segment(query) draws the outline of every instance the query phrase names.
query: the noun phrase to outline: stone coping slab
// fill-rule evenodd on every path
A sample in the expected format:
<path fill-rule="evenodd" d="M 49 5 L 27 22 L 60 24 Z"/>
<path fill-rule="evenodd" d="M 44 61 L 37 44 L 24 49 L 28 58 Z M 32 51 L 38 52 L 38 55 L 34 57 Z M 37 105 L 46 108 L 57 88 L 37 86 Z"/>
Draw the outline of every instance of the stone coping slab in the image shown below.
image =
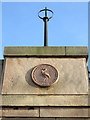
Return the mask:
<path fill-rule="evenodd" d="M 19 57 L 28 56 L 26 57 L 33 56 L 58 56 L 60 57 L 65 56 L 63 57 L 70 56 L 75 56 L 79 57 L 77 56 L 86 57 L 88 56 L 88 51 L 87 47 L 5 47 L 4 50 L 4 57 L 15 56 Z"/>
<path fill-rule="evenodd" d="M 88 106 L 88 95 L 80 95 L 82 96 L 78 95 L 59 95 L 61 96 L 55 95 L 46 95 L 42 96 L 36 95 L 4 95 L 0 96 L 2 97 L 2 103 L 0 105 L 3 106 Z"/>

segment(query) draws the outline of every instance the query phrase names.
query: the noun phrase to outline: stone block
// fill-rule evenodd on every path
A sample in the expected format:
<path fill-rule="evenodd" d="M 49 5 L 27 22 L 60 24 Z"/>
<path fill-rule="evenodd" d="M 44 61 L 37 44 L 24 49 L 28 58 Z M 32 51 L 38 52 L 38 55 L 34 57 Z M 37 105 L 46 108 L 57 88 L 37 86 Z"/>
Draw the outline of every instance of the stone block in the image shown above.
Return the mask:
<path fill-rule="evenodd" d="M 79 59 L 73 58 L 6 58 L 6 62 L 4 74 L 3 88 L 2 91 L 3 94 L 40 94 L 44 95 L 45 94 L 49 95 L 59 94 L 57 95 L 64 94 L 88 94 L 88 76 L 86 64 L 86 59 L 84 58 L 77 58 Z M 44 88 L 40 87 L 32 82 L 31 76 L 31 72 L 33 68 L 40 64 L 49 64 L 53 66 L 57 69 L 59 75 L 58 82 L 55 84 L 49 87 Z"/>
<path fill-rule="evenodd" d="M 65 108 L 61 107 L 55 107 L 57 108 L 53 107 L 45 107 L 47 108 L 43 107 L 41 108 L 40 109 L 40 117 L 87 117 L 88 119 L 88 108 L 79 108 L 81 107 L 77 108 L 71 107 L 73 108 L 69 107 L 67 108 L 63 107 Z"/>
<path fill-rule="evenodd" d="M 12 118 L 0 118 L 0 120 L 90 120 L 90 118 L 24 118 L 26 117 L 22 118 L 18 117 L 20 118 L 16 117 L 18 118 L 14 118 L 10 117 Z"/>
<path fill-rule="evenodd" d="M 66 56 L 84 56 L 82 55 L 87 56 L 88 54 L 88 48 L 86 47 L 66 47 Z"/>
<path fill-rule="evenodd" d="M 56 120 L 90 120 L 89 118 L 56 118 Z"/>
<path fill-rule="evenodd" d="M 2 120 L 55 120 L 55 118 L 2 118 Z"/>
<path fill-rule="evenodd" d="M 66 95 L 44 95 L 46 96 L 42 95 L 44 96 L 34 95 L 3 95 L 2 98 L 2 104 L 0 105 L 5 106 L 88 106 L 88 95 L 80 95 L 82 96 L 78 95 L 68 95 L 70 96 Z"/>
<path fill-rule="evenodd" d="M 17 57 L 24 56 L 60 56 L 58 57 L 66 56 L 64 57 L 71 56 L 79 56 L 77 57 L 81 56 L 86 57 L 88 56 L 88 51 L 87 47 L 5 47 L 4 50 L 4 55 L 5 57 L 8 56 L 6 57 L 13 56 L 11 57 L 15 56 L 19 56 Z"/>
<path fill-rule="evenodd" d="M 22 109 L 14 110 L 16 109 L 5 108 L 7 109 L 2 109 L 2 117 L 39 117 L 39 108 L 29 109 Z"/>
<path fill-rule="evenodd" d="M 4 56 L 20 56 L 18 57 L 23 56 L 65 56 L 65 47 L 5 47 L 4 52 Z"/>
<path fill-rule="evenodd" d="M 89 118 L 1 118 L 0 120 L 90 120 Z"/>

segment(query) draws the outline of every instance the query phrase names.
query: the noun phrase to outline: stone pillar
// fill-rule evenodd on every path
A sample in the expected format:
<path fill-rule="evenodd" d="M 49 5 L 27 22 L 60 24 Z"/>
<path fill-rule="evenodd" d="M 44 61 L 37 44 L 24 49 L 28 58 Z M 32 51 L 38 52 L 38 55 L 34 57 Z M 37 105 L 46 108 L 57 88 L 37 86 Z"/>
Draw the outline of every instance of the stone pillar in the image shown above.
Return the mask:
<path fill-rule="evenodd" d="M 3 61 L 4 60 L 0 60 L 0 82 L 1 84 L 2 73 Z"/>
<path fill-rule="evenodd" d="M 1 94 L 2 85 L 3 73 L 3 60 L 0 60 L 0 96 Z"/>
<path fill-rule="evenodd" d="M 87 48 L 85 47 L 5 47 L 4 54 L 5 62 L 5 66 L 3 82 L 2 93 L 2 100 L 3 98 L 2 105 L 3 106 L 2 113 L 2 118 L 6 120 L 10 119 L 15 120 L 27 119 L 28 120 L 71 120 L 80 120 L 84 120 L 88 119 L 89 114 L 88 105 L 88 74 L 87 67 L 86 63 L 88 55 Z M 53 85 L 49 87 L 41 87 L 35 84 L 32 80 L 31 76 L 32 70 L 35 66 L 39 65 L 42 64 L 49 64 L 53 66 L 57 69 L 58 73 L 58 82 Z"/>
<path fill-rule="evenodd" d="M 2 105 L 2 96 L 1 92 L 2 88 L 2 84 L 3 74 L 2 68 L 3 70 L 3 60 L 0 60 L 0 104 Z M 2 107 L 1 105 L 0 108 L 0 116 L 2 116 Z M 0 119 L 1 120 L 1 117 Z"/>

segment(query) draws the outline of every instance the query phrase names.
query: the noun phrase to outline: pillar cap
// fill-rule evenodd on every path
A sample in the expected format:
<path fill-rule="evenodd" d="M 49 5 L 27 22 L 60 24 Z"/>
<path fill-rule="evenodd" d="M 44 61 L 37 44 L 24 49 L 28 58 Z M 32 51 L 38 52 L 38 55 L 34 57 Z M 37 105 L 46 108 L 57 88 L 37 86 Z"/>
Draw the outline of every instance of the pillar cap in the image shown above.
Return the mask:
<path fill-rule="evenodd" d="M 4 57 L 35 57 L 33 56 L 37 57 L 41 57 L 39 56 L 44 57 L 44 56 L 51 57 L 83 57 L 87 58 L 88 56 L 88 48 L 86 47 L 5 47 L 4 50 Z"/>

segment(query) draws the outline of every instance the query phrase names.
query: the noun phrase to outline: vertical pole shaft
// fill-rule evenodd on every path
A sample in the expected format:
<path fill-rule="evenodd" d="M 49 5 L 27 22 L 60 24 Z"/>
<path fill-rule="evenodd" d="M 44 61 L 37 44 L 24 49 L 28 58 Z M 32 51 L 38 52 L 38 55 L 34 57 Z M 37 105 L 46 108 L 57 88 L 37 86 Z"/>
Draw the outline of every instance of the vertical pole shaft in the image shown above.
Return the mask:
<path fill-rule="evenodd" d="M 44 46 L 48 46 L 48 29 L 47 26 L 48 28 L 47 22 L 48 20 L 47 17 L 44 21 Z"/>
<path fill-rule="evenodd" d="M 45 7 L 45 17 L 47 17 L 47 7 Z"/>
<path fill-rule="evenodd" d="M 38 17 L 44 21 L 44 46 L 48 46 L 48 22 L 53 16 L 53 12 L 52 10 L 47 9 L 47 7 L 45 7 L 45 9 L 39 11 L 38 16 Z M 39 13 L 43 12 L 44 10 L 44 16 L 42 18 L 42 15 L 41 17 Z M 51 16 L 48 16 L 48 12 L 51 12 L 52 14 Z"/>

